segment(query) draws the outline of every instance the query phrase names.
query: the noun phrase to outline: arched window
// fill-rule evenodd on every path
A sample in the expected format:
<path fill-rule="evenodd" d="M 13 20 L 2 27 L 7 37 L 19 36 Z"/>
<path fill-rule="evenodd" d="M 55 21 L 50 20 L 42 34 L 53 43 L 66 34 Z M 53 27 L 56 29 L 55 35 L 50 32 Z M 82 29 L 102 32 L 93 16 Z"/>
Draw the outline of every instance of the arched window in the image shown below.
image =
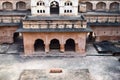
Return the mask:
<path fill-rule="evenodd" d="M 64 10 L 64 13 L 72 13 L 72 10 Z"/>
<path fill-rule="evenodd" d="M 72 6 L 72 2 L 68 1 L 67 2 L 66 1 L 64 5 L 67 6 Z"/>
<path fill-rule="evenodd" d="M 64 13 L 66 13 L 66 10 L 64 10 Z"/>
<path fill-rule="evenodd" d="M 37 6 L 44 6 L 46 4 L 42 1 L 38 1 L 40 2 L 37 2 Z"/>
<path fill-rule="evenodd" d="M 89 2 L 86 2 L 86 7 L 87 11 L 92 11 L 93 9 L 93 4 Z"/>
<path fill-rule="evenodd" d="M 39 10 L 37 10 L 37 13 L 39 13 Z"/>
<path fill-rule="evenodd" d="M 119 5 L 120 7 L 119 3 L 115 2 L 114 2 L 110 4 L 110 11 L 119 11 Z"/>
<path fill-rule="evenodd" d="M 43 13 L 45 13 L 45 10 L 43 10 Z"/>
<path fill-rule="evenodd" d="M 97 10 L 101 11 L 105 11 L 106 9 L 106 3 L 102 2 L 99 2 L 99 4 L 98 2 L 96 6 Z"/>
<path fill-rule="evenodd" d="M 67 10 L 67 13 L 69 13 L 69 10 Z"/>
<path fill-rule="evenodd" d="M 26 9 L 26 3 L 21 1 L 16 3 L 16 8 L 17 10 L 21 10 Z"/>
<path fill-rule="evenodd" d="M 9 2 L 4 2 L 2 5 L 3 9 L 6 10 L 12 10 L 13 8 L 13 4 Z"/>
<path fill-rule="evenodd" d="M 40 13 L 42 13 L 42 10 L 40 10 Z"/>

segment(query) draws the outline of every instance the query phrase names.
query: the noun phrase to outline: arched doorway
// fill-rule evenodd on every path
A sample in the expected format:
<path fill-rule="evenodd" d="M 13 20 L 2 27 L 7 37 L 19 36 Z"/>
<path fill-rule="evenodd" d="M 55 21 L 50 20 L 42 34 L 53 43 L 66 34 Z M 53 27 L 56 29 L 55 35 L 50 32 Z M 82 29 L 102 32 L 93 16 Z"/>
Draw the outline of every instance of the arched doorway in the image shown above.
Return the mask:
<path fill-rule="evenodd" d="M 92 11 L 93 9 L 93 4 L 89 2 L 86 2 L 86 5 L 87 11 Z"/>
<path fill-rule="evenodd" d="M 45 51 L 45 48 L 44 41 L 40 39 L 37 39 L 34 44 L 34 49 L 36 52 L 39 51 Z"/>
<path fill-rule="evenodd" d="M 19 2 L 17 2 L 16 5 L 16 9 L 19 10 L 25 10 L 26 8 L 26 3 L 21 1 Z"/>
<path fill-rule="evenodd" d="M 59 14 L 59 3 L 55 1 L 53 1 L 52 3 L 51 1 L 50 8 L 50 14 Z"/>
<path fill-rule="evenodd" d="M 53 39 L 52 41 L 51 39 L 50 46 L 50 50 L 60 50 L 60 45 L 59 40 L 55 39 Z"/>
<path fill-rule="evenodd" d="M 3 10 L 12 10 L 13 8 L 13 4 L 10 2 L 5 2 L 2 4 Z"/>
<path fill-rule="evenodd" d="M 13 42 L 16 43 L 20 43 L 21 42 L 20 33 L 16 32 L 15 34 L 14 32 L 13 38 Z"/>
<path fill-rule="evenodd" d="M 100 3 L 97 3 L 96 7 L 98 11 L 105 11 L 106 9 L 106 3 L 102 2 L 98 2 Z"/>
<path fill-rule="evenodd" d="M 87 37 L 88 35 L 87 39 L 87 42 L 95 42 L 95 39 L 96 37 L 94 32 L 89 32 L 91 33 L 88 33 Z"/>
<path fill-rule="evenodd" d="M 115 2 L 114 2 L 110 4 L 110 11 L 119 11 L 119 3 Z"/>
<path fill-rule="evenodd" d="M 75 51 L 75 41 L 72 39 L 68 39 L 66 42 L 65 47 L 65 51 Z"/>

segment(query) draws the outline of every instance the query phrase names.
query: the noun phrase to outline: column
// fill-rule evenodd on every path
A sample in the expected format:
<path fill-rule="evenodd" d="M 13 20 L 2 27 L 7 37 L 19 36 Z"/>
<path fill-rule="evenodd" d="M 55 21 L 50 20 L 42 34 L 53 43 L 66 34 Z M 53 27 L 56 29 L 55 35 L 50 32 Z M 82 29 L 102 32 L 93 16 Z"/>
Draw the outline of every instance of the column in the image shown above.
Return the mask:
<path fill-rule="evenodd" d="M 45 44 L 45 52 L 48 53 L 49 51 L 49 44 Z"/>
<path fill-rule="evenodd" d="M 13 10 L 16 10 L 16 1 L 13 5 Z"/>
<path fill-rule="evenodd" d="M 34 48 L 32 44 L 25 44 L 24 42 L 24 51 L 25 55 L 32 55 L 34 52 Z"/>
<path fill-rule="evenodd" d="M 93 10 L 96 11 L 96 3 L 93 3 Z"/>
<path fill-rule="evenodd" d="M 65 50 L 64 44 L 60 44 L 60 51 L 62 52 L 66 51 Z"/>
<path fill-rule="evenodd" d="M 0 4 L 0 10 L 2 10 L 2 1 Z"/>
<path fill-rule="evenodd" d="M 75 45 L 75 52 L 79 53 L 80 51 L 79 52 L 79 47 L 77 43 Z"/>
<path fill-rule="evenodd" d="M 119 13 L 120 11 L 120 2 L 119 4 Z"/>
<path fill-rule="evenodd" d="M 107 11 L 111 10 L 109 9 L 110 7 L 110 3 L 105 3 L 107 4 L 106 7 L 106 11 Z"/>

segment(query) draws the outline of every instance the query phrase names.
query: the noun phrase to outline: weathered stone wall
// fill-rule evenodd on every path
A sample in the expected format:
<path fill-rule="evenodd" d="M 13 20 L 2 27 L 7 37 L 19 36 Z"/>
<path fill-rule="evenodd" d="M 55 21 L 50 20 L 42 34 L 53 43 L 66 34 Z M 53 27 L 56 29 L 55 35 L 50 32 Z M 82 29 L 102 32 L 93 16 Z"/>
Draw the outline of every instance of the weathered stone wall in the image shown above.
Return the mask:
<path fill-rule="evenodd" d="M 34 54 L 35 50 L 34 52 L 34 46 L 35 40 L 40 39 L 42 39 L 44 41 L 45 47 L 45 52 L 49 52 L 49 48 L 50 42 L 52 39 L 58 39 L 60 43 L 60 51 L 63 52 L 65 51 L 65 46 L 64 46 L 66 42 L 66 40 L 71 39 L 73 39 L 75 42 L 76 50 L 75 50 L 77 53 L 82 55 L 85 51 L 86 41 L 86 34 L 88 34 L 83 32 L 79 33 L 75 32 L 71 33 L 66 33 L 68 32 L 60 33 L 59 32 L 51 33 L 53 32 L 49 33 L 44 33 L 46 32 L 40 33 L 35 32 L 37 33 L 29 33 L 25 32 L 27 33 L 23 33 L 24 45 L 24 49 L 25 55 L 27 55 Z"/>
<path fill-rule="evenodd" d="M 30 4 L 31 0 L 8 0 L 10 1 L 6 0 L 1 0 L 0 3 L 0 10 L 4 10 L 2 9 L 6 6 L 7 8 L 6 4 L 4 7 L 4 3 L 9 2 L 11 4 L 12 8 L 9 8 L 8 6 L 8 10 L 17 10 L 17 3 L 20 2 L 24 2 L 26 6 L 26 10 L 29 9 L 30 9 Z M 22 6 L 22 5 L 21 4 L 21 6 Z M 25 10 L 25 9 L 24 8 L 24 10 Z"/>
<path fill-rule="evenodd" d="M 79 3 L 82 3 L 86 4 L 87 7 L 85 8 L 90 8 L 86 10 L 89 11 L 89 10 L 92 11 L 120 11 L 120 1 L 118 0 L 79 0 Z M 80 5 L 81 4 L 79 4 L 79 5 Z M 115 5 L 114 6 L 114 4 L 115 4 Z"/>
<path fill-rule="evenodd" d="M 120 22 L 120 15 L 116 14 L 117 15 L 113 14 L 110 15 L 106 14 L 98 15 L 100 14 L 96 15 L 98 14 L 85 14 L 85 15 L 87 22 L 93 23 L 94 22 L 98 22 L 102 23 L 107 22 L 114 22 L 112 23 L 116 22 Z"/>
<path fill-rule="evenodd" d="M 18 27 L 16 26 L 11 27 L 5 26 L 1 27 L 3 26 L 0 26 L 0 43 L 13 43 L 13 38 L 14 34 Z"/>
<path fill-rule="evenodd" d="M 115 40 L 120 40 L 120 26 L 91 26 L 92 29 L 96 37 L 96 41 L 108 40 L 112 40 L 110 41 Z"/>

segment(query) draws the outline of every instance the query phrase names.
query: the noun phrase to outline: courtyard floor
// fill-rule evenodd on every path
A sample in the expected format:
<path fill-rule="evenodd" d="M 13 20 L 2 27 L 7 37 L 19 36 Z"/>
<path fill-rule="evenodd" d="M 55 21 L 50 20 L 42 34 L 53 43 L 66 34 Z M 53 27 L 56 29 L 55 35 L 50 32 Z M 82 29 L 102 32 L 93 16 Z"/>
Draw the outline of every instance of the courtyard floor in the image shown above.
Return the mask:
<path fill-rule="evenodd" d="M 120 58 L 120 56 L 112 56 L 108 54 L 106 55 L 98 54 L 95 49 L 92 45 L 87 45 L 87 53 L 86 51 L 87 56 L 81 57 L 83 56 L 70 56 L 66 57 L 54 56 L 43 56 L 45 57 L 38 56 L 40 57 L 34 56 L 33 57 L 31 56 L 25 57 L 21 55 L 17 54 L 9 54 L 9 50 L 12 51 L 7 45 L 7 47 L 6 54 L 0 54 L 0 80 L 19 80 L 21 73 L 25 70 L 49 70 L 53 68 L 59 68 L 63 70 L 73 70 L 85 69 L 89 70 L 90 76 L 92 79 L 93 80 L 120 80 L 120 61 L 119 63 L 118 58 Z M 68 80 L 66 79 L 59 79 L 62 80 Z M 82 79 L 77 79 L 80 80 L 84 80 Z M 68 76 L 68 78 L 70 77 L 72 76 Z M 2 48 L 1 50 L 3 50 Z M 86 78 L 85 80 L 87 80 Z"/>

